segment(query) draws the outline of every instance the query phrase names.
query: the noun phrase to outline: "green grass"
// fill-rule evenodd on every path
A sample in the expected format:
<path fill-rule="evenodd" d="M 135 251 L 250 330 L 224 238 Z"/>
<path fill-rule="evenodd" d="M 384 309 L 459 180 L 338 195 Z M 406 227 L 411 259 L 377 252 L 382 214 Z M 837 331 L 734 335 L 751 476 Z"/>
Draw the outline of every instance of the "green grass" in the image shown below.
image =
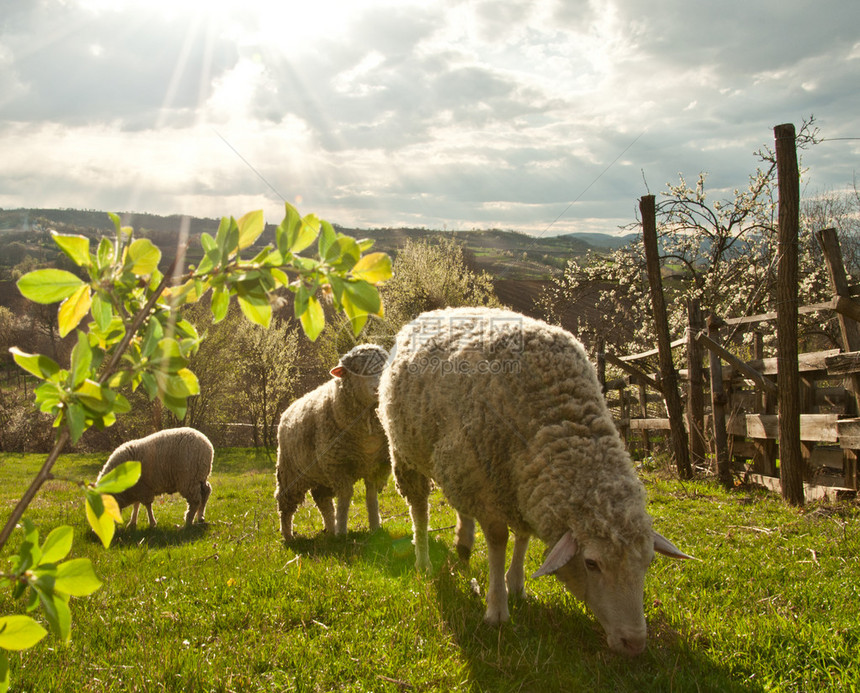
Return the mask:
<path fill-rule="evenodd" d="M 705 481 L 683 484 L 650 474 L 645 478 L 655 527 L 701 561 L 683 562 L 657 558 L 647 577 L 645 603 L 650 632 L 648 651 L 633 661 L 609 652 L 595 619 L 553 579 L 527 580 L 528 599 L 512 604 L 512 620 L 499 629 L 482 625 L 483 597 L 473 593 L 469 580 L 476 578 L 483 596 L 487 580 L 486 550 L 480 534 L 470 568 L 461 568 L 452 549 L 454 514 L 439 495 L 433 497 L 431 558 L 436 572 L 428 578 L 414 573 L 408 510 L 390 483 L 381 499 L 383 530 L 369 534 L 359 483 L 346 539 L 321 535 L 321 519 L 309 499 L 296 516 L 298 540 L 288 548 L 280 539 L 275 508 L 273 462 L 252 450 L 218 450 L 206 526 L 179 530 L 185 503 L 177 496 L 159 498 L 153 508 L 160 526 L 150 531 L 143 512 L 136 531 L 120 529 L 112 547 L 106 551 L 87 528 L 82 499 L 71 485 L 50 481 L 27 514 L 45 534 L 63 523 L 75 526 L 74 557 L 89 556 L 106 584 L 91 597 L 72 600 L 72 643 L 63 647 L 51 635 L 31 651 L 10 654 L 14 691 L 42 691 L 855 691 L 860 689 L 860 536 L 856 504 L 789 509 L 776 497 L 748 491 L 725 492 Z M 0 455 L 0 509 L 4 519 L 43 458 L 38 456 Z M 61 459 L 56 472 L 70 478 L 94 479 L 103 457 L 71 454 Z M 538 567 L 543 547 L 535 541 L 526 560 L 528 572 Z M 0 595 L 0 614 L 24 610 L 7 593 Z"/>

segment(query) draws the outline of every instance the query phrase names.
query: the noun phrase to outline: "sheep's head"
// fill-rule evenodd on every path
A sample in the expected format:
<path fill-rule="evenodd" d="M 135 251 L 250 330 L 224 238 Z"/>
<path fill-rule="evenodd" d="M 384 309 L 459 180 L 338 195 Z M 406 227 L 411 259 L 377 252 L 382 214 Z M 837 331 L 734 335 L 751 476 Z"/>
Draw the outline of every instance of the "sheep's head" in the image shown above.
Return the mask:
<path fill-rule="evenodd" d="M 612 650 L 631 656 L 638 655 L 645 649 L 647 633 L 643 607 L 645 573 L 656 551 L 675 558 L 690 558 L 661 535 L 652 530 L 650 534 L 620 550 L 609 542 L 586 539 L 578 540 L 570 530 L 552 548 L 534 577 L 554 573 L 573 594 L 586 603 L 606 631 L 608 644 Z"/>
<path fill-rule="evenodd" d="M 375 404 L 378 400 L 378 387 L 380 378 L 388 359 L 388 352 L 381 347 L 371 344 L 363 344 L 355 347 L 340 358 L 338 365 L 331 369 L 330 374 L 345 381 L 354 392 L 357 399 L 366 405 Z"/>

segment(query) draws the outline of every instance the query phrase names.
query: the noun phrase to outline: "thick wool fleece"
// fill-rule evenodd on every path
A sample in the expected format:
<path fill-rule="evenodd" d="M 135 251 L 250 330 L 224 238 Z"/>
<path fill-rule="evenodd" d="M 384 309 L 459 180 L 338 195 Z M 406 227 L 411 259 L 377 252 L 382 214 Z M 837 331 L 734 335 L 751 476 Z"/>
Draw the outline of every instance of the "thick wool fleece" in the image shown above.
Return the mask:
<path fill-rule="evenodd" d="M 426 476 L 436 481 L 457 512 L 476 518 L 484 526 L 502 520 L 517 533 L 534 534 L 551 546 L 570 529 L 581 542 L 600 544 L 604 555 L 621 557 L 631 551 L 645 555 L 652 550 L 651 521 L 645 510 L 645 493 L 608 411 L 593 368 L 578 340 L 566 331 L 515 313 L 487 308 L 462 308 L 426 312 L 399 333 L 390 366 L 380 382 L 380 416 L 389 436 L 398 489 L 409 498 L 409 484 L 427 485 Z"/>
<path fill-rule="evenodd" d="M 341 374 L 295 401 L 282 415 L 278 428 L 277 487 L 275 492 L 285 538 L 291 534 L 291 517 L 309 489 L 318 503 L 334 496 L 348 504 L 356 480 L 362 479 L 380 491 L 390 475 L 390 465 L 385 435 L 376 413 L 378 379 L 389 355 L 383 348 L 373 345 L 360 345 L 341 358 L 339 365 L 344 369 Z M 371 526 L 379 520 L 370 518 Z"/>
<path fill-rule="evenodd" d="M 214 454 L 213 446 L 205 435 L 192 428 L 183 427 L 163 430 L 143 438 L 126 442 L 118 447 L 110 456 L 99 475 L 99 479 L 124 461 L 139 461 L 141 465 L 141 477 L 133 487 L 114 495 L 121 508 L 133 504 L 141 503 L 149 509 L 156 495 L 179 492 L 187 502 L 190 509 L 195 509 L 202 521 L 206 501 L 211 490 L 207 480 L 211 471 Z"/>

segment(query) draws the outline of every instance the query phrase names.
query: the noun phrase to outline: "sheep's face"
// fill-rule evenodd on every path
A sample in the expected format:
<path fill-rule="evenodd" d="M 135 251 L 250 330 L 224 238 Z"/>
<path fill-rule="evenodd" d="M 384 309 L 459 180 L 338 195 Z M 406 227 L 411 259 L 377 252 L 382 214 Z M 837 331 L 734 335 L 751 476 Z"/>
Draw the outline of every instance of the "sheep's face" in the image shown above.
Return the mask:
<path fill-rule="evenodd" d="M 388 355 L 384 349 L 375 345 L 359 345 L 342 357 L 338 365 L 329 372 L 337 378 L 341 379 L 341 386 L 349 391 L 352 396 L 360 403 L 366 406 L 375 406 L 378 402 L 378 386 Z"/>
<path fill-rule="evenodd" d="M 380 374 L 367 376 L 361 375 L 350 374 L 348 374 L 349 384 L 355 393 L 358 400 L 367 405 L 374 405 L 378 404 L 378 390 L 380 378 Z"/>
<path fill-rule="evenodd" d="M 654 555 L 654 551 L 646 545 L 639 550 L 632 548 L 619 558 L 615 552 L 601 551 L 599 546 L 581 546 L 575 556 L 555 571 L 557 576 L 567 588 L 590 608 L 606 632 L 608 643 L 611 649 L 627 655 L 637 655 L 646 648 L 646 627 L 643 603 L 645 572 Z"/>

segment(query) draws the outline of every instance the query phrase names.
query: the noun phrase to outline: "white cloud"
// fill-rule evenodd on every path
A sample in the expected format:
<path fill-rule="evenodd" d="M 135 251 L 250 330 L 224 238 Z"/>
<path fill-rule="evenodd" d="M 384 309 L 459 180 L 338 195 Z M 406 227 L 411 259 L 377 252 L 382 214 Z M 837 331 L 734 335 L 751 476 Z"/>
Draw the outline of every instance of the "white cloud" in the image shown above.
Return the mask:
<path fill-rule="evenodd" d="M 16 5 L 0 28 L 0 140 L 6 163 L 0 174 L 0 206 L 64 206 L 207 215 L 240 214 L 253 204 L 277 218 L 283 205 L 278 193 L 333 221 L 350 226 L 509 227 L 540 233 L 575 200 L 551 232 L 595 228 L 609 231 L 633 218 L 636 198 L 649 186 L 654 193 L 681 171 L 690 178 L 707 169 L 715 187 L 741 187 L 756 163 L 751 153 L 771 138 L 772 125 L 816 114 L 827 136 L 857 136 L 860 45 L 853 28 L 860 20 L 860 4 L 845 0 L 825 9 L 804 0 L 765 0 L 760 4 L 666 2 L 646 13 L 631 0 L 554 1 L 470 0 L 433 3 L 246 0 L 241 3 L 164 0 L 46 2 Z M 856 150 L 834 148 L 806 158 L 822 187 L 850 183 Z"/>

